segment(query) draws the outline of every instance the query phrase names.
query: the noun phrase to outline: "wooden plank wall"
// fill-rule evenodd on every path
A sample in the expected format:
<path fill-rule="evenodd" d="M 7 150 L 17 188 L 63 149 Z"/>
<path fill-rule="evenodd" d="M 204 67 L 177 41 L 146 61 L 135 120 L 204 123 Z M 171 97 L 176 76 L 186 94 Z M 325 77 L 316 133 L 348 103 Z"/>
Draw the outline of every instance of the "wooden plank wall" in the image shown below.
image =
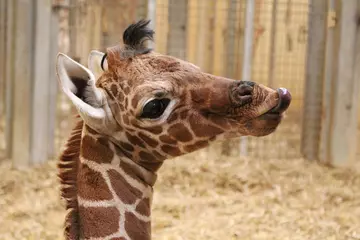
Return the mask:
<path fill-rule="evenodd" d="M 223 76 L 226 74 L 226 67 L 225 69 L 226 63 L 226 35 L 227 27 L 228 1 L 215 1 L 215 22 L 216 22 L 213 36 L 214 40 L 214 44 L 215 48 L 213 48 L 213 74 Z"/>
<path fill-rule="evenodd" d="M 163 54 L 167 54 L 167 45 L 169 26 L 168 19 L 169 21 L 169 12 L 168 10 L 169 4 L 168 0 L 157 0 L 156 3 L 156 25 L 155 29 L 156 29 L 155 39 L 156 51 Z"/>
<path fill-rule="evenodd" d="M 11 123 L 11 156 L 14 166 L 18 168 L 22 168 L 44 162 L 48 159 L 48 143 L 53 141 L 53 139 L 48 139 L 49 122 L 52 118 L 49 115 L 49 106 L 50 98 L 54 98 L 57 96 L 49 94 L 50 85 L 49 80 L 51 66 L 50 53 L 52 6 L 48 0 L 40 0 L 33 4 L 33 1 L 28 0 L 14 2 L 12 6 L 11 22 L 14 21 L 14 30 L 11 34 L 13 52 L 9 55 L 15 54 L 11 58 L 11 63 L 9 79 L 13 82 L 13 93 L 8 101 L 12 102 Z M 23 66 L 12 73 L 11 69 L 15 66 Z"/>
<path fill-rule="evenodd" d="M 321 121 L 321 105 L 323 89 L 323 83 L 325 60 L 326 32 L 327 1 L 325 0 L 312 1 L 310 8 L 309 19 L 312 22 L 309 24 L 308 47 L 307 52 L 306 81 L 306 85 L 305 87 L 306 91 L 304 101 L 303 123 L 301 149 L 304 156 L 310 160 L 317 160 L 319 156 Z"/>
<path fill-rule="evenodd" d="M 358 20 L 360 9 L 360 4 L 358 0 L 341 0 L 341 7 L 338 11 L 339 21 L 339 49 L 337 61 L 334 67 L 337 68 L 337 71 L 333 95 L 333 103 L 332 126 L 329 141 L 329 157 L 328 161 L 331 165 L 340 166 L 350 166 L 356 160 L 357 146 L 357 129 L 358 115 L 357 111 L 359 107 L 360 85 L 360 72 L 359 68 L 360 58 L 360 29 L 358 26 Z"/>
<path fill-rule="evenodd" d="M 187 0 L 169 0 L 169 10 L 168 19 L 169 29 L 167 39 L 168 39 L 167 46 L 167 53 L 172 56 L 177 57 L 181 59 L 186 59 L 186 44 L 187 28 L 186 30 L 187 24 Z"/>

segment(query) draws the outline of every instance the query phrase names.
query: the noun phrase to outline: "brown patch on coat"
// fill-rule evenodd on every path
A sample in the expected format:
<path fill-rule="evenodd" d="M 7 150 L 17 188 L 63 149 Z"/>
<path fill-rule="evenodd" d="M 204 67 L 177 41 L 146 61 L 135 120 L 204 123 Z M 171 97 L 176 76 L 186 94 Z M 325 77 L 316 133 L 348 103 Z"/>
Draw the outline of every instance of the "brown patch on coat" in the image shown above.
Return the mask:
<path fill-rule="evenodd" d="M 145 143 L 154 148 L 159 144 L 157 141 L 151 138 L 144 134 L 145 133 L 140 132 L 138 135 Z"/>
<path fill-rule="evenodd" d="M 176 144 L 177 142 L 177 141 L 170 137 L 171 136 L 165 135 L 161 135 L 159 138 L 160 141 L 167 144 Z"/>
<path fill-rule="evenodd" d="M 178 118 L 178 114 L 175 112 L 171 114 L 167 121 L 169 123 L 171 123 L 177 120 Z"/>
<path fill-rule="evenodd" d="M 77 184 L 78 192 L 78 196 L 82 197 L 83 199 L 90 200 L 110 200 L 112 199 L 112 195 L 103 177 L 100 172 L 97 172 L 91 169 L 86 165 L 82 163 L 79 167 Z"/>
<path fill-rule="evenodd" d="M 152 161 L 156 161 L 155 155 L 154 157 L 153 155 L 149 153 L 144 151 L 140 151 L 139 156 L 142 162 L 145 161 L 151 162 Z"/>
<path fill-rule="evenodd" d="M 141 200 L 138 204 L 136 208 L 136 211 L 142 215 L 146 216 L 150 216 L 151 207 L 150 206 L 150 202 L 149 198 L 145 198 Z"/>
<path fill-rule="evenodd" d="M 89 239 L 92 238 L 103 238 L 107 236 L 117 232 L 119 229 L 119 224 L 120 216 L 119 212 L 116 207 L 87 207 L 79 206 L 79 210 L 80 220 L 79 224 L 80 226 L 81 238 Z"/>
<path fill-rule="evenodd" d="M 206 137 L 215 136 L 224 132 L 223 130 L 215 126 L 209 125 L 211 124 L 205 123 L 200 119 L 196 116 L 195 115 L 191 115 L 189 119 L 190 125 L 192 130 L 198 138 L 199 137 Z"/>
<path fill-rule="evenodd" d="M 177 123 L 173 125 L 168 129 L 168 134 L 177 140 L 183 142 L 187 142 L 192 140 L 193 139 L 192 135 L 188 129 L 189 128 L 185 127 L 183 123 Z"/>
<path fill-rule="evenodd" d="M 125 150 L 130 152 L 134 151 L 134 147 L 130 144 L 125 142 L 120 141 L 119 145 Z"/>
<path fill-rule="evenodd" d="M 117 97 L 118 93 L 118 88 L 114 83 L 112 86 L 111 84 L 110 90 L 114 97 Z"/>
<path fill-rule="evenodd" d="M 125 133 L 127 138 L 132 145 L 139 146 L 143 148 L 145 148 L 145 146 L 143 142 L 139 137 L 131 135 L 131 134 L 127 132 Z"/>
<path fill-rule="evenodd" d="M 172 146 L 168 145 L 164 145 L 162 146 L 161 147 L 162 151 L 163 151 L 171 156 L 173 156 L 173 157 L 181 155 L 181 152 L 179 148 L 177 147 Z"/>
<path fill-rule="evenodd" d="M 125 230 L 129 236 L 131 240 L 150 240 L 151 234 L 151 226 L 150 222 L 145 222 L 138 219 L 133 213 L 127 212 L 125 214 L 125 220 L 126 218 L 125 225 Z"/>
<path fill-rule="evenodd" d="M 89 136 L 85 135 L 82 140 L 81 153 L 81 157 L 82 155 L 85 159 L 99 163 L 111 163 L 111 162 L 113 158 L 114 154 L 109 148 L 107 140 L 102 138 L 96 139 L 93 138 Z"/>
<path fill-rule="evenodd" d="M 121 174 L 115 170 L 109 170 L 108 173 L 110 179 L 111 185 L 116 193 L 120 200 L 126 204 L 134 204 L 137 199 L 141 198 L 142 194 L 142 192 L 137 189 L 129 184 Z"/>
<path fill-rule="evenodd" d="M 185 151 L 188 152 L 192 152 L 201 148 L 203 148 L 207 146 L 208 145 L 208 141 L 199 141 L 195 143 L 190 145 L 186 145 L 184 148 Z"/>

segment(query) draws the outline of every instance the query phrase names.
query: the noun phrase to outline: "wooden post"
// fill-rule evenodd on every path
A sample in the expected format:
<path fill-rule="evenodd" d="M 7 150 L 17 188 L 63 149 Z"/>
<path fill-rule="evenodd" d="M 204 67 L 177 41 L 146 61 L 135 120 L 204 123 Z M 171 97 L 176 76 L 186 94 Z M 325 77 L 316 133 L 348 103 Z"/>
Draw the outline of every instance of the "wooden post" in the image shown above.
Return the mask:
<path fill-rule="evenodd" d="M 274 85 L 275 69 L 275 65 L 276 46 L 277 26 L 277 15 L 278 7 L 277 9 L 278 4 L 278 0 L 273 0 L 272 6 L 271 21 L 271 26 L 270 41 L 269 62 L 269 66 L 268 83 L 267 83 L 269 87 L 273 87 Z"/>
<path fill-rule="evenodd" d="M 147 6 L 147 16 L 149 20 L 151 20 L 150 24 L 151 30 L 152 28 L 155 32 L 156 34 L 156 0 L 146 0 L 148 1 Z M 149 43 L 149 47 L 155 49 L 155 44 L 156 43 L 153 42 Z"/>
<path fill-rule="evenodd" d="M 199 39 L 199 34 L 198 23 L 200 19 L 199 18 L 199 1 L 197 0 L 188 0 L 188 6 L 187 13 L 188 11 L 187 30 L 187 44 L 186 42 L 187 47 L 186 51 L 187 60 L 199 66 L 199 62 L 197 60 L 197 48 L 198 50 L 197 41 L 198 37 Z"/>
<path fill-rule="evenodd" d="M 234 50 L 236 42 L 236 38 L 235 37 L 236 33 L 237 17 L 237 4 L 239 4 L 237 0 L 230 0 L 229 4 L 228 17 L 228 27 L 227 36 L 226 59 L 227 57 L 226 66 L 226 76 L 230 78 L 235 78 L 235 57 L 237 54 Z"/>
<path fill-rule="evenodd" d="M 336 13 L 339 8 L 338 4 L 336 4 L 337 0 L 329 0 L 327 21 L 326 50 L 325 57 L 324 78 L 322 104 L 322 111 L 321 134 L 320 139 L 319 160 L 324 163 L 327 163 L 329 160 L 329 147 L 330 149 L 329 141 L 331 129 L 332 117 L 332 104 L 334 83 L 335 79 L 334 75 L 336 74 L 335 61 L 334 57 L 337 57 L 338 47 L 336 36 L 340 35 L 335 33 L 339 31 L 336 17 Z"/>
<path fill-rule="evenodd" d="M 326 37 L 327 9 L 327 0 L 311 0 L 310 4 L 309 15 L 308 45 L 307 54 L 306 77 L 304 100 L 303 125 L 301 148 L 302 153 L 308 160 L 317 160 L 319 155 L 319 147 L 321 123 L 321 109 L 323 86 L 323 79 L 324 75 L 323 73 L 325 61 L 324 62 Z"/>
<path fill-rule="evenodd" d="M 14 166 L 20 168 L 33 164 L 37 164 L 46 161 L 48 157 L 48 143 L 49 110 L 48 106 L 49 98 L 54 96 L 49 96 L 49 75 L 50 64 L 54 62 L 49 60 L 50 54 L 51 1 L 47 0 L 23 0 L 15 2 L 16 19 L 15 28 L 15 66 L 22 66 L 15 69 L 13 81 L 14 83 L 13 127 L 12 131 L 13 137 L 13 142 L 12 155 Z"/>
<path fill-rule="evenodd" d="M 226 45 L 225 39 L 223 33 L 226 31 L 227 27 L 228 1 L 216 1 L 215 4 L 215 20 L 214 39 L 213 60 L 213 74 L 221 76 L 224 76 L 225 74 L 226 58 L 225 53 L 226 49 L 225 45 Z"/>
<path fill-rule="evenodd" d="M 357 123 L 359 98 L 360 76 L 359 63 L 360 65 L 360 29 L 359 25 L 360 8 L 360 4 L 358 0 L 341 0 L 341 10 L 339 20 L 339 48 L 336 66 L 337 71 L 333 95 L 333 103 L 332 126 L 329 141 L 329 158 L 328 162 L 332 165 L 337 166 L 345 166 L 349 165 L 354 161 L 356 156 L 357 136 Z"/>
<path fill-rule="evenodd" d="M 214 30 L 215 14 L 215 9 L 216 1 L 211 0 L 209 1 L 200 1 L 197 6 L 198 10 L 198 19 L 195 26 L 197 35 L 193 36 L 195 39 L 196 47 L 194 53 L 196 56 L 196 62 L 198 66 L 202 69 L 207 72 L 213 72 L 213 59 L 212 61 L 214 45 L 215 38 L 211 36 L 213 36 Z M 193 16 L 189 16 L 188 21 L 195 17 Z"/>
<path fill-rule="evenodd" d="M 167 54 L 167 46 L 168 26 L 168 12 L 169 14 L 168 7 L 168 0 L 157 0 L 155 1 L 156 5 L 156 15 L 155 26 L 156 32 L 155 39 L 156 51 L 163 54 Z"/>
<path fill-rule="evenodd" d="M 15 19 L 16 15 L 15 6 L 15 1 L 7 0 L 7 18 L 6 41 L 6 85 L 6 91 L 5 100 L 6 104 L 5 109 L 5 115 L 6 117 L 5 122 L 6 126 L 5 131 L 5 137 L 6 147 L 5 158 L 11 158 L 11 155 L 13 147 L 12 142 L 13 144 L 13 137 L 12 133 L 13 127 L 13 106 L 14 80 L 13 82 L 14 76 L 14 64 L 15 52 L 14 48 L 15 42 Z"/>
<path fill-rule="evenodd" d="M 5 72 L 6 58 L 5 56 L 6 52 L 6 9 L 7 1 L 3 0 L 1 1 L 0 2 L 0 115 L 1 117 L 4 113 L 5 103 L 5 82 L 6 76 L 5 78 L 6 70 Z M 2 124 L 2 120 L 0 120 L 0 131 Z"/>
<path fill-rule="evenodd" d="M 167 53 L 172 56 L 177 57 L 184 60 L 186 59 L 186 42 L 187 36 L 186 38 L 187 18 L 187 0 L 169 0 L 169 10 L 168 19 L 169 25 L 167 49 Z"/>
<path fill-rule="evenodd" d="M 53 10 L 51 14 L 50 31 L 50 49 L 49 56 L 50 60 L 49 79 L 49 92 L 48 115 L 48 139 L 47 141 L 48 145 L 48 149 L 47 153 L 49 158 L 54 158 L 56 153 L 54 141 L 55 137 L 56 119 L 57 113 L 57 104 L 58 84 L 55 67 L 56 65 L 56 57 L 58 53 L 58 41 L 59 25 L 58 16 L 57 12 Z"/>

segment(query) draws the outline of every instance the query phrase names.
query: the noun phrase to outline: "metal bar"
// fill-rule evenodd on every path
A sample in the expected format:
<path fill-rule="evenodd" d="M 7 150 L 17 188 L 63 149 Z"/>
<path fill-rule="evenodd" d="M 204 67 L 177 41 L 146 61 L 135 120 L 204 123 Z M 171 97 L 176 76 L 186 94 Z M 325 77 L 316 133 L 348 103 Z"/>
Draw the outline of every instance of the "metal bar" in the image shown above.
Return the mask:
<path fill-rule="evenodd" d="M 319 156 L 319 146 L 321 123 L 322 94 L 323 90 L 324 65 L 326 34 L 327 0 L 310 0 L 309 18 L 307 56 L 305 90 L 303 116 L 303 123 L 301 147 L 302 154 L 309 160 L 317 160 Z"/>
<path fill-rule="evenodd" d="M 252 54 L 253 46 L 253 38 L 254 26 L 255 4 L 255 0 L 247 0 L 246 11 L 246 24 L 245 28 L 244 47 L 243 69 L 242 81 L 243 80 L 251 80 L 252 62 L 252 58 L 253 52 Z"/>
<path fill-rule="evenodd" d="M 242 76 L 242 80 L 251 80 L 252 63 L 252 59 L 253 41 L 254 26 L 255 4 L 255 0 L 247 0 L 246 9 L 246 24 L 245 28 L 244 47 L 243 67 Z M 248 156 L 248 141 L 247 137 L 241 137 L 240 142 L 240 154 L 244 156 Z"/>

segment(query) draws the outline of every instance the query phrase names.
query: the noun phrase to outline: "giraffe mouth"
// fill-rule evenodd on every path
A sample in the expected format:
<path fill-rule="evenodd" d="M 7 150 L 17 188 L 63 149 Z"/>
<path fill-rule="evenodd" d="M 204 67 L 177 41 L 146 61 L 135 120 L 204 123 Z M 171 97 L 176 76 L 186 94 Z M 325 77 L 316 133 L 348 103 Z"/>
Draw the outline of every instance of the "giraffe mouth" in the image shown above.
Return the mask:
<path fill-rule="evenodd" d="M 287 89 L 283 88 L 282 88 L 277 89 L 277 90 L 279 97 L 278 105 L 268 111 L 269 114 L 281 114 L 287 110 L 290 105 L 292 97 L 290 93 Z"/>
<path fill-rule="evenodd" d="M 292 98 L 290 93 L 287 89 L 283 88 L 279 88 L 278 90 L 277 88 L 277 94 L 278 96 L 276 105 L 270 105 L 270 109 L 264 111 L 260 111 L 260 113 L 258 117 L 262 118 L 267 117 L 272 118 L 281 117 L 286 110 L 287 110 L 290 105 L 291 101 Z"/>

